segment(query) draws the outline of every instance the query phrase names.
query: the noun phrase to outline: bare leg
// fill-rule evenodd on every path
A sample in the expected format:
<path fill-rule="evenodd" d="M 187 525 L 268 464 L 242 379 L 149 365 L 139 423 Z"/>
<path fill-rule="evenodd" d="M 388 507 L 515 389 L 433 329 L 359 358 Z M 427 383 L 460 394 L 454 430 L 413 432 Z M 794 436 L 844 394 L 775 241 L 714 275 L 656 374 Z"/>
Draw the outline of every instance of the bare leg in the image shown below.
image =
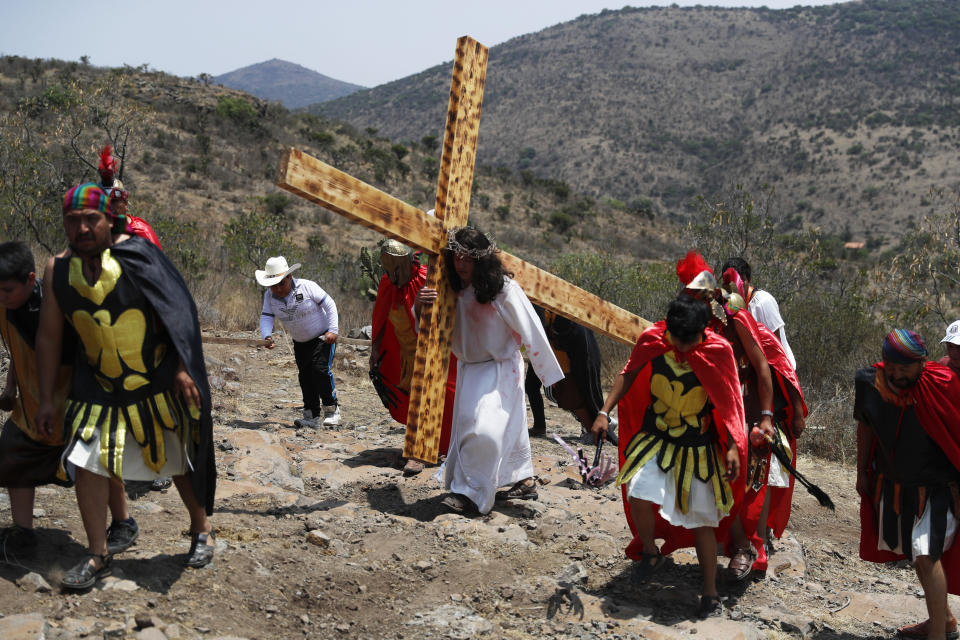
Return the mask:
<path fill-rule="evenodd" d="M 172 476 L 174 483 L 182 500 L 188 511 L 190 518 L 190 533 L 210 533 L 212 530 L 212 526 L 207 516 L 204 508 L 197 499 L 195 495 L 188 474 Z"/>
<path fill-rule="evenodd" d="M 106 555 L 107 551 L 106 534 L 106 523 L 110 481 L 107 477 L 93 473 L 82 468 L 78 468 L 75 488 L 79 508 L 88 542 L 88 548 L 90 553 L 96 556 Z M 98 569 L 103 565 L 99 558 L 92 558 L 91 563 Z"/>
<path fill-rule="evenodd" d="M 731 525 L 729 530 L 731 539 L 737 549 L 745 549 L 752 546 L 750 541 L 746 536 L 744 527 L 741 518 L 736 518 Z"/>
<path fill-rule="evenodd" d="M 113 521 L 121 521 L 126 520 L 129 516 L 127 501 L 123 483 L 119 479 L 113 478 L 109 478 L 109 493 L 108 502 L 110 514 Z"/>
<path fill-rule="evenodd" d="M 928 639 L 941 639 L 945 638 L 947 618 L 950 614 L 947 599 L 947 590 L 946 579 L 941 561 L 931 562 L 930 556 L 916 556 L 914 565 L 924 591 L 929 620 Z"/>
<path fill-rule="evenodd" d="M 629 498 L 629 503 L 634 524 L 637 529 L 637 535 L 643 544 L 645 553 L 656 553 L 657 548 L 654 537 L 655 519 L 651 502 L 633 498 Z"/>
<path fill-rule="evenodd" d="M 766 545 L 768 542 L 768 534 L 769 530 L 767 525 L 771 503 L 771 491 L 769 486 L 766 487 L 764 502 L 757 525 L 757 534 L 762 542 Z"/>
<path fill-rule="evenodd" d="M 717 563 L 717 543 L 714 529 L 710 527 L 699 527 L 694 530 L 696 552 L 703 576 L 703 582 L 702 595 L 715 597 L 718 595 L 716 587 Z"/>
<path fill-rule="evenodd" d="M 35 497 L 35 490 L 32 486 L 27 488 L 9 488 L 8 491 L 10 499 L 11 513 L 14 524 L 26 529 L 32 529 L 33 508 Z"/>

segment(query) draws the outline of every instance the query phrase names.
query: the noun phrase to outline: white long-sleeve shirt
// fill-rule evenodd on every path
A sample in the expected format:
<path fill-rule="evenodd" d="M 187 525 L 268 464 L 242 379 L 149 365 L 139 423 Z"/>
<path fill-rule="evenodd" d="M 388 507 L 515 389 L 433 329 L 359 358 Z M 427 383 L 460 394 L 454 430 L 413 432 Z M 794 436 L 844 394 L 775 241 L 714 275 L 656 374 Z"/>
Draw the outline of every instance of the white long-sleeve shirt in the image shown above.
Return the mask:
<path fill-rule="evenodd" d="M 260 319 L 260 328 L 263 339 L 273 334 L 274 319 L 279 318 L 295 342 L 306 342 L 328 332 L 339 334 L 338 323 L 338 314 L 335 302 L 328 294 L 313 281 L 293 278 L 291 292 L 284 298 L 276 298 L 269 288 L 265 291 L 263 307 Z"/>

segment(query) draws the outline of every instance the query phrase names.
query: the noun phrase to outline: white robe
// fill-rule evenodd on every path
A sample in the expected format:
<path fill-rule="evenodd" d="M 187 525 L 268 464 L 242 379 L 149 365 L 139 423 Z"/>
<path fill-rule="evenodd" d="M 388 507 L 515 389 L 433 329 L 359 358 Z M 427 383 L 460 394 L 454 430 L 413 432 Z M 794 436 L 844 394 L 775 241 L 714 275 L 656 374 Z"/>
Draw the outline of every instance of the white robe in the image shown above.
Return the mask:
<path fill-rule="evenodd" d="M 520 348 L 524 351 L 544 386 L 559 382 L 564 376 L 534 309 L 520 286 L 507 278 L 503 290 L 490 304 L 477 303 L 473 286 L 461 291 L 457 300 L 452 349 L 458 360 L 457 380 L 451 441 L 445 465 L 444 488 L 468 496 L 483 514 L 492 510 L 496 489 L 534 475 L 527 425 L 524 397 L 524 366 Z"/>

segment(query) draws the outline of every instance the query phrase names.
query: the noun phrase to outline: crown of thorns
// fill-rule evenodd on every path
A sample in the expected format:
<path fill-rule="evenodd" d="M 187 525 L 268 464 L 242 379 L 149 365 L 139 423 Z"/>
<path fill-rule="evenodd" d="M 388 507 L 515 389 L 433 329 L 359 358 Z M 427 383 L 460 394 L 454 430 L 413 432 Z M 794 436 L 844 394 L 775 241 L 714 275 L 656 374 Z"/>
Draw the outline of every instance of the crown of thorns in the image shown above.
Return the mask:
<path fill-rule="evenodd" d="M 484 234 L 490 243 L 488 247 L 482 249 L 476 248 L 469 248 L 461 244 L 456 238 L 456 234 L 463 229 L 468 227 L 453 227 L 448 232 L 448 238 L 447 249 L 456 254 L 465 255 L 474 259 L 478 259 L 492 255 L 498 251 L 495 242 Z"/>

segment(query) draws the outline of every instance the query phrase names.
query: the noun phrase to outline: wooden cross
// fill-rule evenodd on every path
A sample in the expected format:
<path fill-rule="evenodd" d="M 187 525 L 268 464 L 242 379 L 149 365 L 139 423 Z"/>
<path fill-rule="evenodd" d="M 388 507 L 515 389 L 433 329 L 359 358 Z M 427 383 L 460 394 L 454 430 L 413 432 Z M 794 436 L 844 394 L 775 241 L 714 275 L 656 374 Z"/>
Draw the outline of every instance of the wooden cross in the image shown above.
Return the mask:
<path fill-rule="evenodd" d="M 488 53 L 487 48 L 466 35 L 457 40 L 434 217 L 294 148 L 283 152 L 278 169 L 277 186 L 426 253 L 429 257 L 429 273 L 426 285 L 439 291 L 435 304 L 425 306 L 419 322 L 419 335 L 410 397 L 404 456 L 434 463 L 437 458 L 455 310 L 456 297 L 447 281 L 441 252 L 447 245 L 447 230 L 467 222 Z M 649 322 L 503 251 L 498 255 L 531 300 L 549 310 L 614 339 L 632 345 Z"/>

